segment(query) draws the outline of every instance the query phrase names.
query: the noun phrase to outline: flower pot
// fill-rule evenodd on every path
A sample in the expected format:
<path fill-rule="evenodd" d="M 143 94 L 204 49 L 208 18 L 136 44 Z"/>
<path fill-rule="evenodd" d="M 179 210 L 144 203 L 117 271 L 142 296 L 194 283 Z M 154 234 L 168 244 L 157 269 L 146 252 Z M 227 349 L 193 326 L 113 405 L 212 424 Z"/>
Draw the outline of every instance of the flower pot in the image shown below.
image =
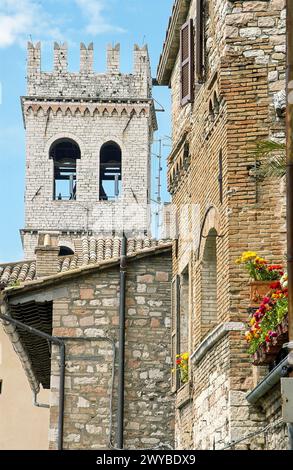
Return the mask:
<path fill-rule="evenodd" d="M 271 343 L 265 343 L 260 344 L 257 350 L 253 355 L 252 362 L 255 365 L 270 365 L 275 361 L 283 346 L 283 344 L 288 342 L 288 314 L 283 320 L 276 330 L 279 336 L 273 338 Z"/>
<path fill-rule="evenodd" d="M 260 304 L 262 300 L 270 290 L 270 286 L 272 283 L 272 281 L 251 281 L 250 284 L 250 306 L 253 307 L 258 307 Z"/>

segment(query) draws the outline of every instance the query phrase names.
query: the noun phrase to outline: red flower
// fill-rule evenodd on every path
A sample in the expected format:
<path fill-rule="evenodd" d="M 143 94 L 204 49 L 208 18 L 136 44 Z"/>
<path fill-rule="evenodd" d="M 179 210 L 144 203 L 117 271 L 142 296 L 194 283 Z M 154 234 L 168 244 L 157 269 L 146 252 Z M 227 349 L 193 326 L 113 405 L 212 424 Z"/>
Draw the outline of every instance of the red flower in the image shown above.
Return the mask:
<path fill-rule="evenodd" d="M 270 285 L 270 289 L 277 290 L 275 289 L 280 289 L 281 287 L 280 281 L 274 281 L 276 282 L 272 282 Z"/>
<path fill-rule="evenodd" d="M 283 269 L 283 266 L 281 265 L 270 265 L 268 268 L 269 271 L 278 271 Z"/>
<path fill-rule="evenodd" d="M 176 364 L 178 365 L 181 364 L 182 360 L 182 358 L 181 360 L 180 358 L 176 360 Z"/>

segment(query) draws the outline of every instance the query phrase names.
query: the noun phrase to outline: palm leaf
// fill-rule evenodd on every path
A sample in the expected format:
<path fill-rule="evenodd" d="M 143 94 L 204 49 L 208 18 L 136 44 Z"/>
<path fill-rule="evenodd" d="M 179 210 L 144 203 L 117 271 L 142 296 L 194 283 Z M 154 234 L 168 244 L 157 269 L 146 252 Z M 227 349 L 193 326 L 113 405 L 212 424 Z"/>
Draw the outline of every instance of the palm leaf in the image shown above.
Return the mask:
<path fill-rule="evenodd" d="M 259 177 L 276 177 L 280 178 L 286 175 L 286 144 L 277 142 L 270 140 L 265 141 L 258 141 L 255 155 L 256 159 L 261 163 L 257 169 L 255 174 Z"/>

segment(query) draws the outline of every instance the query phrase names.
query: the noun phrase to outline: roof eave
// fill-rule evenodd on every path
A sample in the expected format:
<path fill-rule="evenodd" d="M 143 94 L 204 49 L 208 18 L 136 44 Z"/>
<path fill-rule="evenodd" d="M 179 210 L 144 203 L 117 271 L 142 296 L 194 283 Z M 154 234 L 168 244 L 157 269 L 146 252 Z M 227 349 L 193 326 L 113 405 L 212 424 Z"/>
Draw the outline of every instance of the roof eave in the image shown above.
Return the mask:
<path fill-rule="evenodd" d="M 191 0 L 175 0 L 173 7 L 172 14 L 169 20 L 169 24 L 167 29 L 166 36 L 159 62 L 157 73 L 157 81 L 159 85 L 169 85 L 172 73 L 178 54 L 180 43 L 180 29 L 186 20 L 190 6 Z"/>
<path fill-rule="evenodd" d="M 120 258 L 111 258 L 111 259 L 102 261 L 102 262 L 91 265 L 82 266 L 77 268 L 38 279 L 26 282 L 25 282 L 19 286 L 7 287 L 2 292 L 6 299 L 29 292 L 47 287 L 51 285 L 55 285 L 59 281 L 63 281 L 83 275 L 91 274 L 97 270 L 101 270 L 113 267 L 114 266 L 119 266 Z M 127 255 L 127 260 L 131 261 L 137 259 L 159 254 L 173 250 L 172 249 L 172 242 L 167 242 L 157 246 L 146 249 Z"/>

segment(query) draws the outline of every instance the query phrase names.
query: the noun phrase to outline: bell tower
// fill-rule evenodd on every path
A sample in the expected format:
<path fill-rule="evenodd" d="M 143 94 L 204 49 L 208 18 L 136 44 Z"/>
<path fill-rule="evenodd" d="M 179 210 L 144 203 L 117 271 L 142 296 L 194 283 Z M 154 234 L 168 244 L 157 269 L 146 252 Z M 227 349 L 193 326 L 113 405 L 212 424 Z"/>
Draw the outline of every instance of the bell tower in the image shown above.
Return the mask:
<path fill-rule="evenodd" d="M 157 127 L 152 94 L 152 80 L 147 46 L 134 46 L 133 73 L 125 74 L 120 73 L 120 44 L 107 47 L 107 69 L 105 73 L 96 73 L 93 69 L 94 54 L 93 44 L 80 46 L 80 72 L 69 72 L 67 66 L 67 44 L 54 44 L 54 71 L 44 73 L 41 68 L 41 43 L 34 44 L 30 42 L 28 46 L 27 96 L 21 98 L 26 134 L 25 228 L 21 232 L 26 259 L 33 259 L 40 233 L 58 233 L 59 244 L 70 249 L 74 239 L 87 235 L 111 235 L 124 230 L 133 234 L 150 232 L 149 208 L 151 168 L 150 149 L 153 133 Z"/>

